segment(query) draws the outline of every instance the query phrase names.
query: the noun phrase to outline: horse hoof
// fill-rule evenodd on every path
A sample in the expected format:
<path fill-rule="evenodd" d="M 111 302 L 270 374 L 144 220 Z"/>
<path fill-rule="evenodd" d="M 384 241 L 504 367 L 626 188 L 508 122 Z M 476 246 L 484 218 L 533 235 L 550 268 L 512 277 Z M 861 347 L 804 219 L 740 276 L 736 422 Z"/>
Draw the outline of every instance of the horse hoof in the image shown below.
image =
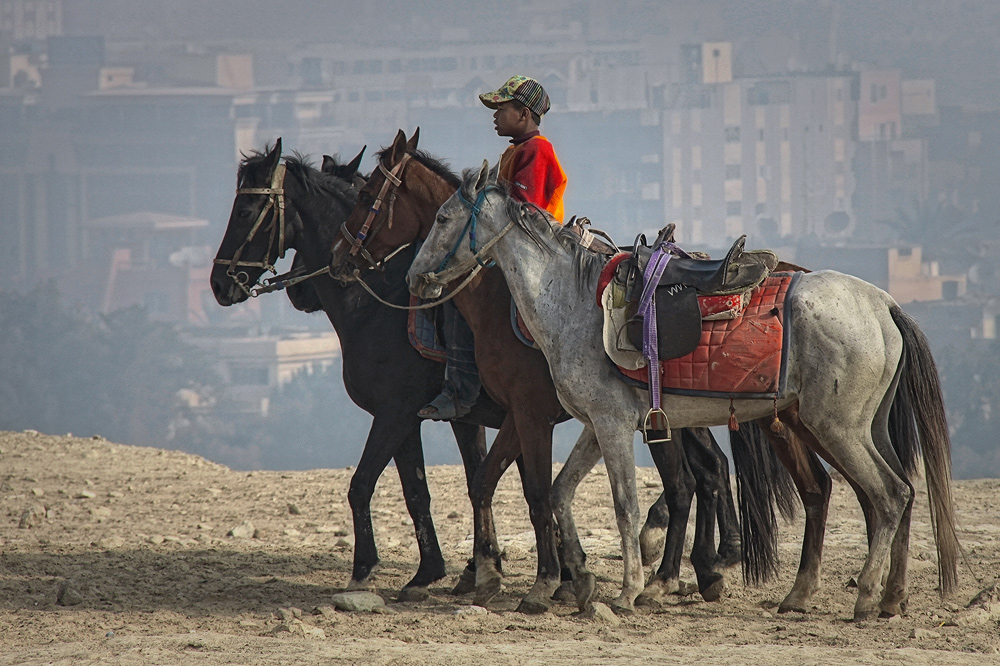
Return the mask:
<path fill-rule="evenodd" d="M 791 612 L 795 612 L 804 614 L 808 612 L 807 611 L 802 604 L 787 604 L 783 603 L 779 605 L 777 612 L 780 614 L 783 614 Z"/>
<path fill-rule="evenodd" d="M 577 604 L 580 611 L 586 610 L 596 589 L 596 577 L 591 572 L 585 572 L 574 585 Z"/>
<path fill-rule="evenodd" d="M 571 602 L 576 600 L 576 596 L 574 590 L 574 585 L 572 581 L 563 581 L 552 595 L 552 600 L 559 602 Z"/>
<path fill-rule="evenodd" d="M 700 590 L 701 595 L 705 601 L 710 602 L 718 601 L 722 597 L 726 590 L 726 582 L 724 577 L 719 574 L 714 574 L 706 578 L 712 581 Z"/>
<path fill-rule="evenodd" d="M 634 605 L 630 604 L 620 599 L 617 599 L 609 603 L 609 606 L 616 615 L 623 616 L 629 616 L 635 613 Z"/>
<path fill-rule="evenodd" d="M 345 591 L 374 591 L 375 587 L 374 583 L 371 579 L 357 580 L 352 578 L 346 586 Z"/>
<path fill-rule="evenodd" d="M 636 598 L 635 603 L 636 606 L 641 606 L 657 608 L 662 607 L 663 605 L 662 597 L 655 594 L 648 594 L 644 591 Z"/>
<path fill-rule="evenodd" d="M 400 592 L 397 599 L 400 602 L 423 602 L 430 598 L 431 595 L 427 587 L 413 586 L 411 587 L 404 587 Z"/>
<path fill-rule="evenodd" d="M 492 577 L 481 583 L 477 583 L 475 590 L 475 596 L 473 602 L 474 605 L 485 607 L 494 597 L 498 595 L 501 590 L 501 577 Z"/>
<path fill-rule="evenodd" d="M 794 612 L 806 614 L 808 612 L 807 605 L 807 601 L 812 596 L 805 596 L 789 594 L 779 605 L 777 612 L 781 614 L 790 612 Z"/>
<path fill-rule="evenodd" d="M 519 604 L 516 610 L 520 613 L 532 615 L 538 615 L 546 613 L 550 610 L 550 605 L 542 601 L 535 599 L 524 598 Z"/>
<path fill-rule="evenodd" d="M 464 595 L 474 592 L 476 588 L 476 576 L 475 571 L 467 567 L 463 571 L 457 582 L 451 592 L 454 595 Z"/>
<path fill-rule="evenodd" d="M 876 607 L 872 609 L 867 609 L 863 610 L 855 609 L 853 618 L 855 622 L 860 622 L 874 619 L 878 617 L 880 612 Z"/>
<path fill-rule="evenodd" d="M 640 534 L 640 547 L 641 559 L 643 566 L 652 566 L 662 559 L 665 546 L 665 538 L 666 530 L 662 528 L 644 526 Z"/>
<path fill-rule="evenodd" d="M 676 578 L 666 579 L 654 577 L 636 599 L 636 605 L 657 606 L 662 605 L 666 596 L 672 594 L 678 593 L 679 586 L 679 582 Z"/>

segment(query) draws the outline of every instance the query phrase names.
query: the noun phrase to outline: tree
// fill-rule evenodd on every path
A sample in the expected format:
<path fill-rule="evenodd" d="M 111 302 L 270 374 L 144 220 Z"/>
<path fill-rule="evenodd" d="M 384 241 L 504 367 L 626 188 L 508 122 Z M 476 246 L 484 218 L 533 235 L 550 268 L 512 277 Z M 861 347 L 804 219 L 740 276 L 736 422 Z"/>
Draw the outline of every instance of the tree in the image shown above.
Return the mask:
<path fill-rule="evenodd" d="M 67 310 L 53 285 L 46 285 L 25 293 L 0 291 L 0 428 L 15 430 L 30 428 L 52 433 L 100 434 L 115 440 L 138 444 L 164 445 L 179 390 L 214 381 L 199 351 L 182 342 L 172 326 L 150 321 L 142 308 L 132 307 L 94 319 Z"/>

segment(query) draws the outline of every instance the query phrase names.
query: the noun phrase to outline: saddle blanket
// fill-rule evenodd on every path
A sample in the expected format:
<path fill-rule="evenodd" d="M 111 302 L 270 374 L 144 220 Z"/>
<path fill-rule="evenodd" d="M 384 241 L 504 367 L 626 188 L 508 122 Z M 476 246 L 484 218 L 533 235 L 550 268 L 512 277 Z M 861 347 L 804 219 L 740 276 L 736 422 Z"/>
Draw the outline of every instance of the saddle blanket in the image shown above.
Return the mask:
<path fill-rule="evenodd" d="M 437 307 L 429 309 L 419 310 L 410 310 L 408 314 L 407 329 L 410 344 L 425 358 L 440 362 L 446 362 L 446 348 L 437 331 L 436 319 Z M 518 311 L 515 302 L 511 298 L 510 307 L 512 328 L 515 335 L 523 344 L 534 349 L 538 347 Z M 421 299 L 411 295 L 409 305 L 413 307 L 422 303 Z"/>
<path fill-rule="evenodd" d="M 415 310 L 408 310 L 407 330 L 409 341 L 414 348 L 425 358 L 439 362 L 446 362 L 446 349 L 444 344 L 437 334 L 436 315 L 438 307 L 429 309 Z M 409 305 L 411 307 L 421 304 L 421 299 L 411 294 Z"/>
<path fill-rule="evenodd" d="M 708 397 L 772 398 L 783 396 L 787 377 L 787 354 L 790 329 L 788 325 L 790 297 L 800 273 L 773 273 L 758 287 L 750 292 L 749 301 L 741 316 L 736 318 L 704 321 L 699 345 L 691 354 L 661 362 L 662 393 Z M 643 358 L 642 368 L 616 366 L 625 382 L 646 388 L 648 375 Z"/>

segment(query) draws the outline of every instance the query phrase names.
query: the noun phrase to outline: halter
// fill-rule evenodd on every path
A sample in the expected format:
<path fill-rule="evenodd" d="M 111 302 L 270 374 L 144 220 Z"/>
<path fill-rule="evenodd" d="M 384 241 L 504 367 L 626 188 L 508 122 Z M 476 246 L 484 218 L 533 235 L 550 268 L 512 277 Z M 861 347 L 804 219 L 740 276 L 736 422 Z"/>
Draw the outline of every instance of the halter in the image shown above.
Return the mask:
<path fill-rule="evenodd" d="M 276 275 L 277 271 L 269 259 L 272 247 L 277 242 L 276 261 L 285 256 L 285 207 L 283 183 L 286 171 L 285 165 L 279 163 L 276 167 L 269 187 L 259 188 L 237 188 L 236 194 L 267 195 L 267 200 L 246 238 L 235 252 L 232 260 L 214 259 L 215 264 L 228 265 L 227 275 L 250 297 L 258 296 L 258 289 L 263 283 L 258 282 L 252 287 L 248 286 L 249 277 L 246 271 L 237 271 L 237 267 L 260 268 Z M 247 246 L 253 241 L 265 218 L 273 208 L 273 213 L 267 228 L 269 235 L 267 249 L 261 261 L 254 262 L 241 260 L 242 255 Z"/>
<path fill-rule="evenodd" d="M 352 245 L 348 256 L 354 257 L 360 254 L 368 263 L 370 268 L 378 267 L 377 263 L 367 250 L 367 245 L 377 234 L 384 222 L 388 220 L 388 228 L 392 227 L 393 206 L 398 188 L 402 183 L 402 171 L 411 157 L 410 153 L 405 153 L 400 162 L 393 167 L 391 171 L 387 169 L 379 159 L 378 168 L 386 179 L 373 203 L 363 224 L 357 233 L 353 234 L 348 230 L 346 221 L 340 226 L 341 234 Z M 387 215 L 383 218 L 378 217 L 382 206 L 386 199 L 388 193 L 388 204 Z M 380 222 L 372 229 L 373 222 L 378 218 Z"/>
<path fill-rule="evenodd" d="M 487 185 L 478 195 L 475 202 L 469 202 L 459 189 L 457 193 L 460 200 L 470 211 L 469 219 L 452 248 L 445 256 L 435 271 L 421 274 L 420 277 L 428 283 L 437 284 L 446 284 L 461 275 L 473 269 L 477 270 L 481 268 L 495 265 L 491 259 L 488 263 L 484 263 L 481 258 L 516 224 L 511 220 L 496 236 L 477 249 L 477 240 L 476 233 L 478 222 L 478 217 L 487 194 L 491 191 L 503 192 L 497 185 Z M 449 268 L 447 266 L 455 256 L 463 241 L 467 232 L 472 255 L 471 259 Z"/>

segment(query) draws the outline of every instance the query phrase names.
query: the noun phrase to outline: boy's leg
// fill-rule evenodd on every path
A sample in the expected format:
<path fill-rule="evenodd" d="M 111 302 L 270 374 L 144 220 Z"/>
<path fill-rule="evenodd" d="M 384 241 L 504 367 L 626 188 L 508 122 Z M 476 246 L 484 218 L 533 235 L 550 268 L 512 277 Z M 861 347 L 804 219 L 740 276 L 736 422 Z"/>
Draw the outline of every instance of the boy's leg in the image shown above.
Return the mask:
<path fill-rule="evenodd" d="M 437 420 L 449 420 L 463 416 L 470 411 L 478 397 L 481 383 L 475 362 L 474 341 L 471 329 L 451 301 L 447 301 L 442 307 L 446 353 L 446 363 L 445 378 L 441 394 L 418 412 L 419 417 Z"/>

